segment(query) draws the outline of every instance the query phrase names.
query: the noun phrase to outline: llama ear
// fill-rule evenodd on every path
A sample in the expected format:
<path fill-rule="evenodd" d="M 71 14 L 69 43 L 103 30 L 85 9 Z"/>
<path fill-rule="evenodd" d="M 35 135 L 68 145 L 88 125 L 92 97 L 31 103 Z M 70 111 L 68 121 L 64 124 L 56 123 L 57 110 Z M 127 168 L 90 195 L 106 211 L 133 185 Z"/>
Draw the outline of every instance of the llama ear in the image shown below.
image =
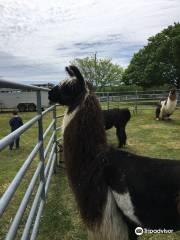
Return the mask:
<path fill-rule="evenodd" d="M 67 67 L 65 67 L 65 69 L 69 75 L 71 77 L 75 76 L 73 71 L 71 70 Z"/>
<path fill-rule="evenodd" d="M 85 82 L 83 77 L 81 73 L 77 67 L 73 65 L 72 65 L 68 67 L 70 68 L 69 69 L 72 73 L 73 71 L 73 76 L 75 76 L 80 83 L 84 85 L 82 86 L 85 86 Z"/>

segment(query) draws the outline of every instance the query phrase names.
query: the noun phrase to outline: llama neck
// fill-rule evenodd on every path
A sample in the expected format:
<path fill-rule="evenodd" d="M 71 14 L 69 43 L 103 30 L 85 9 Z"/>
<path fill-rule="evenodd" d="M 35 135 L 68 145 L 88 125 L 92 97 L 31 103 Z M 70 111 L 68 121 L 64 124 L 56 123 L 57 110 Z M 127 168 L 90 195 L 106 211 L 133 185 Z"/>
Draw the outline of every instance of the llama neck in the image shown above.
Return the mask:
<path fill-rule="evenodd" d="M 85 100 L 71 114 L 70 121 L 64 130 L 64 158 L 66 163 L 68 176 L 72 185 L 76 186 L 84 183 L 80 183 L 83 178 L 84 180 L 84 174 L 87 174 L 87 178 L 91 178 L 91 174 L 99 168 L 100 164 L 98 161 L 99 158 L 97 156 L 105 149 L 106 141 L 106 136 L 104 127 L 102 114 L 99 102 L 94 95 L 88 95 Z M 91 169 L 91 171 L 88 170 Z"/>
<path fill-rule="evenodd" d="M 172 94 L 174 95 L 171 95 L 168 97 L 169 101 L 176 101 L 176 94 Z"/>
<path fill-rule="evenodd" d="M 64 115 L 62 126 L 62 133 L 63 135 L 66 128 L 69 124 L 71 121 L 75 116 L 79 109 L 79 107 L 76 107 L 74 110 L 68 113 L 68 109 L 65 110 Z"/>
<path fill-rule="evenodd" d="M 64 139 L 65 151 L 65 155 L 68 154 L 67 160 L 71 159 L 73 161 L 72 165 L 77 164 L 74 161 L 74 157 L 78 157 L 80 159 L 75 161 L 79 162 L 83 157 L 82 165 L 90 164 L 96 156 L 101 150 L 102 146 L 106 145 L 106 138 L 101 109 L 98 101 L 94 95 L 88 95 L 82 103 L 78 106 L 71 112 L 66 114 L 63 122 L 64 130 Z"/>
<path fill-rule="evenodd" d="M 96 222 L 100 222 L 102 218 L 103 209 L 105 204 L 107 191 L 107 187 L 103 180 L 103 164 L 101 164 L 102 158 L 100 157 L 106 146 L 106 138 L 102 115 L 101 109 L 98 101 L 95 96 L 89 95 L 79 106 L 77 111 L 69 123 L 66 127 L 64 131 L 64 159 L 66 164 L 69 181 L 79 207 L 82 217 L 86 223 L 90 226 Z"/>
<path fill-rule="evenodd" d="M 176 106 L 177 102 L 176 98 L 172 100 L 169 96 L 166 104 L 167 109 L 170 110 L 174 110 Z"/>

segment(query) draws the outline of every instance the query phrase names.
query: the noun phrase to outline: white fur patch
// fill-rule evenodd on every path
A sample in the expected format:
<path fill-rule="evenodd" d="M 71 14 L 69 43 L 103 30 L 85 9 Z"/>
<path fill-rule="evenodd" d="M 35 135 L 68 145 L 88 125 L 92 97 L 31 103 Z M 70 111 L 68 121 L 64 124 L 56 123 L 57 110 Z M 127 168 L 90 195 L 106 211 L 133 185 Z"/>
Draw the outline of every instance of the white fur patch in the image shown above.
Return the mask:
<path fill-rule="evenodd" d="M 173 101 L 168 98 L 168 100 L 166 106 L 166 110 L 170 115 L 173 111 L 174 112 L 175 109 L 177 104 L 177 100 L 175 100 Z"/>
<path fill-rule="evenodd" d="M 177 104 L 177 100 L 172 101 L 168 96 L 168 99 L 166 105 L 165 102 L 167 101 L 161 101 L 161 105 L 162 105 L 160 114 L 160 118 L 164 118 L 162 117 L 165 116 L 167 114 L 172 114 L 175 110 Z"/>
<path fill-rule="evenodd" d="M 123 193 L 125 194 L 120 194 L 114 191 L 112 191 L 116 202 L 118 206 L 124 214 L 126 216 L 131 220 L 139 225 L 141 225 L 140 221 L 139 220 L 135 215 L 134 213 L 134 209 L 131 199 L 129 192 Z"/>
<path fill-rule="evenodd" d="M 68 114 L 68 112 L 67 114 L 68 110 L 69 109 L 65 110 L 64 115 L 63 121 L 62 124 L 62 134 L 64 133 L 65 129 L 71 121 L 75 116 L 79 109 L 79 106 L 78 106 L 73 110 L 74 111 Z M 84 96 L 84 101 L 85 101 L 87 97 L 89 94 L 90 93 L 86 93 L 85 98 Z"/>
<path fill-rule="evenodd" d="M 68 114 L 67 112 L 68 110 L 65 111 L 62 125 L 62 133 L 64 133 L 65 129 L 71 121 L 75 116 L 79 109 L 79 107 L 77 107 L 73 110 L 74 111 Z"/>
<path fill-rule="evenodd" d="M 109 189 L 108 191 L 105 209 L 104 210 L 102 222 L 95 227 L 94 226 L 93 230 L 88 230 L 88 239 L 91 240 L 129 240 L 127 224 L 124 222 L 122 214 L 118 211 L 114 198 L 111 191 Z"/>

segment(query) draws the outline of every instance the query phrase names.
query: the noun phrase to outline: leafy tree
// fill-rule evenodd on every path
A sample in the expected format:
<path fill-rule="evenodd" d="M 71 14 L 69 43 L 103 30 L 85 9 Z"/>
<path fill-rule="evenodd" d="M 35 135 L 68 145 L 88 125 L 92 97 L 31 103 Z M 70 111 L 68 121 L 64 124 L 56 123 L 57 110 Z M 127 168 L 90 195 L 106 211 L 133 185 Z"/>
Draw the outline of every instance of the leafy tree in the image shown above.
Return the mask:
<path fill-rule="evenodd" d="M 139 52 L 134 55 L 128 67 L 125 71 L 123 77 L 123 81 L 127 84 L 135 84 L 147 88 L 151 86 L 158 86 L 166 84 L 170 85 L 174 85 L 180 88 L 180 23 L 174 23 L 174 25 L 170 26 L 154 36 L 149 38 L 147 46 L 139 50 Z"/>
<path fill-rule="evenodd" d="M 94 86 L 100 90 L 107 86 L 116 86 L 121 84 L 122 76 L 123 72 L 123 68 L 118 65 L 119 64 L 114 64 L 108 59 L 97 59 L 95 54 L 95 58 L 93 57 L 88 57 L 81 59 L 76 59 L 70 63 L 78 66 L 84 76 L 86 80 L 88 80 L 92 82 Z"/>

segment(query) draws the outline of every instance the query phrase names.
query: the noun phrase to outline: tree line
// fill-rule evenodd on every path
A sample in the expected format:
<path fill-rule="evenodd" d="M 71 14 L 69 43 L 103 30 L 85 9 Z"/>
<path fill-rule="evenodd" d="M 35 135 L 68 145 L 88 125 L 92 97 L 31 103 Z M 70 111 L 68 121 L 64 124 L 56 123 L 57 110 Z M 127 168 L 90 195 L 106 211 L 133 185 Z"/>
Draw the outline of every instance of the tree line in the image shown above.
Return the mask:
<path fill-rule="evenodd" d="M 128 66 L 125 70 L 119 65 L 114 63 L 109 59 L 97 58 L 96 53 L 94 56 L 81 59 L 76 59 L 71 63 L 77 65 L 80 69 L 87 80 L 92 81 L 94 86 L 100 91 L 108 89 L 109 91 L 114 89 L 125 88 L 139 88 L 146 89 L 151 87 L 168 86 L 174 86 L 180 89 L 180 23 L 173 23 L 175 24 L 168 27 L 159 33 L 153 36 L 148 39 L 148 44 L 142 48 L 136 53 L 133 56 Z"/>

